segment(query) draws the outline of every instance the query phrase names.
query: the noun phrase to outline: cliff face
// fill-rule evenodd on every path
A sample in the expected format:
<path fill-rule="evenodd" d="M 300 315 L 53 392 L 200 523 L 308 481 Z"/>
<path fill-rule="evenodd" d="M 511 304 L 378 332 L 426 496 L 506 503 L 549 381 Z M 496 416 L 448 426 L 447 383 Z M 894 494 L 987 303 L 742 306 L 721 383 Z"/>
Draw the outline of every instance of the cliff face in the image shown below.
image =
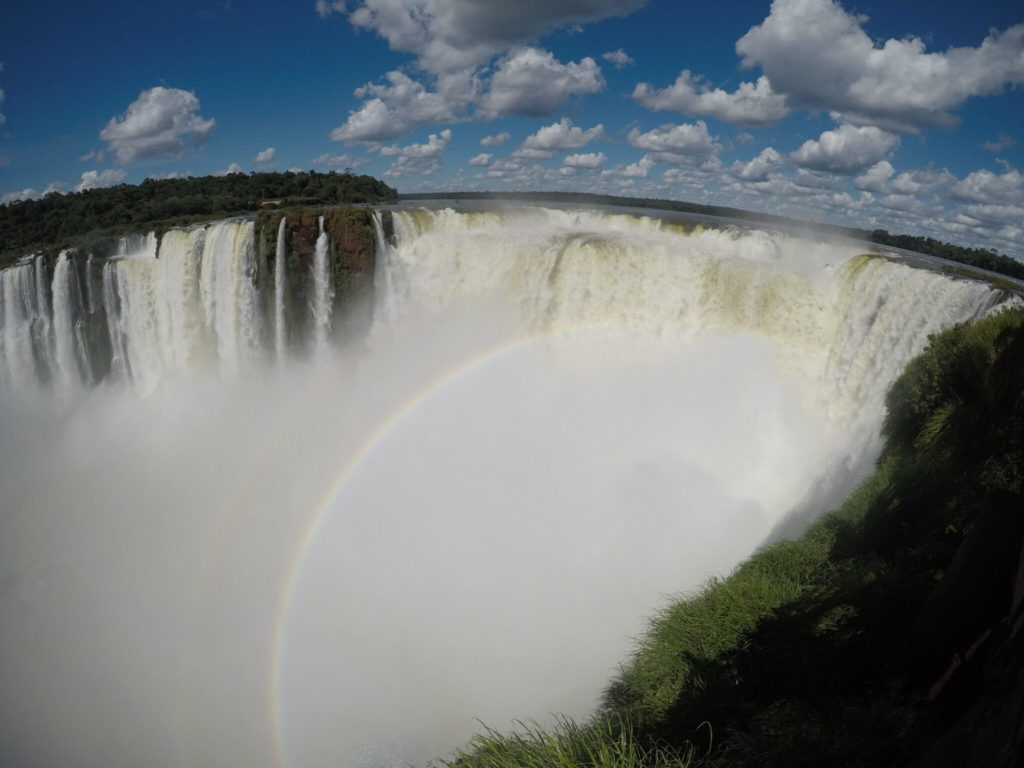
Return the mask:
<path fill-rule="evenodd" d="M 366 330 L 372 317 L 373 279 L 376 263 L 376 243 L 372 210 L 368 208 L 335 208 L 261 213 L 257 220 L 257 241 L 260 249 L 261 281 L 270 289 L 275 268 L 277 232 L 282 218 L 286 219 L 286 265 L 288 305 L 291 309 L 288 323 L 293 342 L 308 329 L 316 243 L 319 235 L 321 216 L 330 241 L 330 272 L 334 295 L 332 335 L 341 338 L 357 337 Z M 384 212 L 386 230 L 390 228 L 390 212 Z M 272 289 L 262 292 L 267 296 Z"/>

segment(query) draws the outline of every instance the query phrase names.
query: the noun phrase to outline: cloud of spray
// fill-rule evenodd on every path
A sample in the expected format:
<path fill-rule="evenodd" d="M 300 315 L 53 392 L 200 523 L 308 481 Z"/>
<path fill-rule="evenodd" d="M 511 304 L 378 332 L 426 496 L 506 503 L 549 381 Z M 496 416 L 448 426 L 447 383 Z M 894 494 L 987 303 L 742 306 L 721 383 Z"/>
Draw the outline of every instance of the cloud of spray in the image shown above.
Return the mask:
<path fill-rule="evenodd" d="M 686 348 L 596 328 L 486 354 L 517 339 L 516 325 L 493 302 L 410 320 L 394 337 L 376 337 L 373 352 L 238 378 L 181 377 L 144 398 L 103 387 L 64 408 L 8 402 L 0 409 L 0 477 L 4 509 L 0 524 L 0 762 L 25 766 L 194 765 L 243 766 L 422 763 L 468 738 L 480 718 L 495 726 L 556 712 L 585 716 L 651 613 L 674 591 L 692 588 L 747 555 L 809 485 L 826 436 L 795 384 L 779 371 L 766 341 L 740 335 L 709 336 Z M 478 358 L 487 359 L 438 389 L 382 434 L 380 424 L 443 373 Z M 325 507 L 322 496 L 369 440 L 372 449 Z M 306 552 L 300 545 L 322 508 L 324 519 Z"/>

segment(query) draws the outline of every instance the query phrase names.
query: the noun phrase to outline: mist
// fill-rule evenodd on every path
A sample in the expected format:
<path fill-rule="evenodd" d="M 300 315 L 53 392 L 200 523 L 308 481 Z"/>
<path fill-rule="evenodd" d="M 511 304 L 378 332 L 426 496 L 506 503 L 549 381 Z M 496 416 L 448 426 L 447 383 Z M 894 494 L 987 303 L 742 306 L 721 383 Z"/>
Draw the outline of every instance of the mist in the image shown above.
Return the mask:
<path fill-rule="evenodd" d="M 144 397 L 109 385 L 56 408 L 47 399 L 5 405 L 2 413 L 4 513 L 0 535 L 3 570 L 0 684 L 5 762 L 23 765 L 385 765 L 443 755 L 477 728 L 474 717 L 504 728 L 515 718 L 584 715 L 664 595 L 723 572 L 751 550 L 807 484 L 823 436 L 760 339 L 723 335 L 682 350 L 598 328 L 565 338 L 521 342 L 510 313 L 473 306 L 418 319 L 377 342 L 373 351 L 236 377 L 183 375 Z M 362 451 L 366 456 L 326 503 L 341 471 Z M 422 399 L 394 424 L 388 420 L 417 394 Z M 438 378 L 469 361 L 460 376 Z M 310 547 L 302 545 L 323 512 Z"/>
<path fill-rule="evenodd" d="M 0 763 L 24 766 L 294 766 L 423 764 L 463 743 L 484 724 L 507 730 L 517 720 L 588 715 L 646 623 L 671 596 L 727 572 L 797 514 L 801 525 L 864 473 L 874 455 L 885 387 L 933 331 L 992 306 L 987 289 L 888 262 L 764 233 L 680 233 L 647 219 L 538 210 L 508 214 L 396 213 L 397 243 L 379 246 L 374 327 L 364 339 L 277 358 L 235 342 L 259 337 L 245 265 L 253 238 L 234 222 L 233 259 L 216 311 L 231 334 L 232 366 L 180 367 L 196 330 L 186 323 L 156 335 L 141 308 L 194 295 L 164 282 L 191 277 L 168 259 L 199 259 L 198 250 L 164 248 L 158 269 L 138 260 L 118 266 L 120 280 L 138 279 L 147 301 L 124 308 L 118 325 L 139 380 L 112 377 L 95 389 L 58 384 L 2 391 L 0 406 Z"/>

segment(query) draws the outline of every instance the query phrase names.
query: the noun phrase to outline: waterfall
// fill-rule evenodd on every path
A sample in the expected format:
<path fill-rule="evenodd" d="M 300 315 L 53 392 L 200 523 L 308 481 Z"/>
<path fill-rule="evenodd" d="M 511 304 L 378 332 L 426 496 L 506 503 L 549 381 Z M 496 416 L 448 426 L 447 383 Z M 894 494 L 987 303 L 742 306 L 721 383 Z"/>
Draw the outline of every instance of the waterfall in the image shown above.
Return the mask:
<path fill-rule="evenodd" d="M 311 307 L 313 326 L 313 348 L 323 352 L 326 348 L 331 326 L 331 311 L 334 291 L 330 263 L 330 238 L 324 227 L 324 219 L 322 215 L 319 219 L 319 233 L 315 246 L 312 278 L 313 288 L 311 300 Z"/>
<path fill-rule="evenodd" d="M 712 332 L 749 332 L 772 340 L 786 365 L 817 386 L 816 394 L 831 419 L 876 423 L 885 388 L 934 331 L 985 312 L 997 296 L 980 282 L 958 280 L 879 257 L 861 256 L 855 247 L 820 244 L 765 231 L 689 230 L 676 223 L 618 213 L 531 208 L 497 212 L 395 211 L 395 237 L 387 241 L 380 212 L 373 216 L 377 245 L 372 338 L 414 312 L 436 312 L 459 302 L 494 299 L 514 305 L 527 332 L 558 336 L 581 326 L 612 325 L 654 338 L 676 337 L 682 343 Z M 250 368 L 264 357 L 283 360 L 289 345 L 289 281 L 306 285 L 309 342 L 316 355 L 324 355 L 334 322 L 332 244 L 321 215 L 308 275 L 288 275 L 288 223 L 283 217 L 277 228 L 273 277 L 265 283 L 272 294 L 261 300 L 252 222 L 233 221 L 122 238 L 111 257 L 85 256 L 83 267 L 71 253 L 60 253 L 50 271 L 43 256 L 32 257 L 1 272 L 0 354 L 5 363 L 0 381 L 9 387 L 32 387 L 45 380 L 63 388 L 93 384 L 94 371 L 107 371 L 148 392 L 169 372 L 208 367 L 229 374 Z M 86 338 L 85 314 L 107 325 L 103 344 Z"/>
<path fill-rule="evenodd" d="M 583 718 L 665 594 L 690 590 L 737 565 L 795 511 L 823 512 L 829 499 L 865 474 L 877 452 L 885 390 L 933 332 L 994 310 L 1007 294 L 847 246 L 755 230 L 708 229 L 625 213 L 524 207 L 484 212 L 395 210 L 393 236 L 377 212 L 372 326 L 356 343 L 336 349 L 345 286 L 331 282 L 355 261 L 332 265 L 331 227 L 302 215 L 276 225 L 275 270 L 265 273 L 275 235 L 250 221 L 229 220 L 123 239 L 112 249 L 29 257 L 0 272 L 0 564 L 0 648 L 0 709 L 6 713 L 10 764 L 81 765 L 236 766 L 423 764 L 470 737 L 478 719 L 495 726 L 556 711 Z M 290 354 L 289 343 L 312 347 L 312 355 Z"/>
<path fill-rule="evenodd" d="M 287 249 L 286 251 L 287 221 L 286 217 L 282 217 L 278 228 L 276 244 L 274 276 L 274 314 L 275 348 L 276 355 L 279 360 L 285 358 L 287 343 L 287 332 L 285 316 L 286 266 Z"/>
<path fill-rule="evenodd" d="M 75 319 L 85 308 L 80 294 L 78 282 L 74 274 L 74 266 L 68 251 L 62 251 L 59 255 L 54 270 L 52 287 L 54 344 L 56 372 L 64 388 L 69 389 L 78 386 L 83 381 L 83 373 L 79 364 L 79 357 L 85 350 L 79 350 L 80 339 L 76 338 Z"/>
<path fill-rule="evenodd" d="M 45 263 L 42 257 L 30 257 L 22 263 L 0 272 L 0 304 L 2 323 L 0 330 L 0 356 L 3 362 L 2 380 L 10 387 L 32 387 L 49 376 L 51 360 L 51 321 L 45 287 Z"/>

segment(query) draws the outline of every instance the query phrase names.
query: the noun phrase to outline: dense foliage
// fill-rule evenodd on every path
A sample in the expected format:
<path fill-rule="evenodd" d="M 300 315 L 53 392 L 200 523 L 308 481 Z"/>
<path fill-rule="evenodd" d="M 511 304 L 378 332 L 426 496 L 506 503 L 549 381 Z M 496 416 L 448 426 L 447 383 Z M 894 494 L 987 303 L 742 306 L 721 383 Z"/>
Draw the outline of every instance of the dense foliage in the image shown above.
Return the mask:
<path fill-rule="evenodd" d="M 51 193 L 39 200 L 20 201 L 0 207 L 0 266 L 31 251 L 79 245 L 89 236 L 101 238 L 165 224 L 224 218 L 258 210 L 262 200 L 285 198 L 313 198 L 324 205 L 391 202 L 397 198 L 396 191 L 374 177 L 344 173 L 287 172 L 241 174 L 162 180 L 148 179 L 139 185 L 122 185 L 67 194 Z"/>
<path fill-rule="evenodd" d="M 1024 666 L 1024 635 L 1010 600 L 1024 576 L 1019 564 L 1024 525 L 1024 389 L 1024 310 L 1015 309 L 938 334 L 889 391 L 884 434 L 887 442 L 874 474 L 838 509 L 818 521 L 798 540 L 771 544 L 730 575 L 670 604 L 651 623 L 633 656 L 607 690 L 603 707 L 591 721 L 549 733 L 502 736 L 489 731 L 454 759 L 457 766 L 513 764 L 527 742 L 533 764 L 590 766 L 604 764 L 591 759 L 569 760 L 579 743 L 606 742 L 618 750 L 625 735 L 639 743 L 628 765 L 658 766 L 670 755 L 684 756 L 692 766 L 752 766 L 1009 765 L 988 755 L 1019 748 L 1015 689 Z M 533 755 L 546 748 L 548 762 Z"/>
<path fill-rule="evenodd" d="M 1024 263 L 990 250 L 977 248 L 964 248 L 930 238 L 906 235 L 894 235 L 882 229 L 876 229 L 871 234 L 872 242 L 939 257 L 1024 280 Z"/>

